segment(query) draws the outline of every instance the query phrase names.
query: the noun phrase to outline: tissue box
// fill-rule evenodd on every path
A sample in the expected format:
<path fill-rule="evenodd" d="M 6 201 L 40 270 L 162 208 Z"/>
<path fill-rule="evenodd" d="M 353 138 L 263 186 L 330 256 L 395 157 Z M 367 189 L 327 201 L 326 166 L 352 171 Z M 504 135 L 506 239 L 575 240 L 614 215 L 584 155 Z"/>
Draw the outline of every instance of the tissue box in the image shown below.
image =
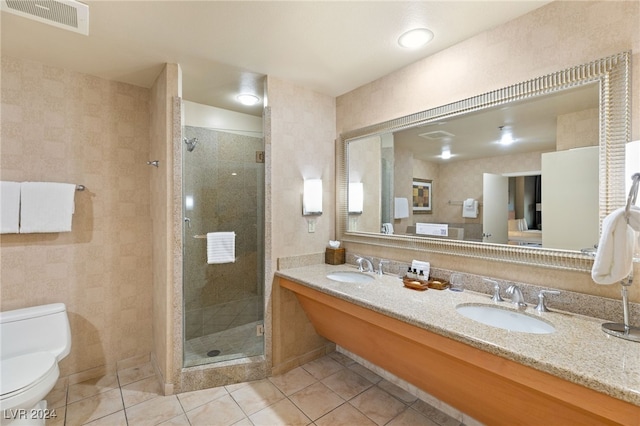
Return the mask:
<path fill-rule="evenodd" d="M 338 248 L 334 249 L 327 246 L 325 254 L 325 263 L 332 265 L 340 265 L 345 263 L 346 259 L 345 252 L 345 248 Z"/>

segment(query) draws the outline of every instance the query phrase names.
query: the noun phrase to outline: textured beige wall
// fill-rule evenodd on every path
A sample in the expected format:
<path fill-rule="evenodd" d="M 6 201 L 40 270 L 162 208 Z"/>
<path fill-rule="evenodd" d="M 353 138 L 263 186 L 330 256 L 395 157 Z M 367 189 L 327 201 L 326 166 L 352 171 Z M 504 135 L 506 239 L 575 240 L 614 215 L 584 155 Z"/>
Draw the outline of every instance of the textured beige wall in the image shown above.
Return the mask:
<path fill-rule="evenodd" d="M 341 96 L 336 99 L 338 133 L 358 128 L 463 99 L 623 51 L 632 50 L 632 63 L 640 64 L 640 32 L 637 27 L 640 20 L 640 2 L 586 2 L 556 1 L 510 22 L 474 37 Z M 413 257 L 429 258 L 439 267 L 497 276 L 542 285 L 619 298 L 619 288 L 615 286 L 602 287 L 594 284 L 588 274 L 567 273 L 522 266 L 514 266 L 487 261 L 470 259 L 462 262 L 457 258 L 416 253 L 398 250 L 393 252 L 367 246 L 348 245 L 346 250 L 409 260 Z M 640 67 L 632 65 L 632 140 L 640 138 Z M 636 301 L 640 300 L 640 289 L 635 285 L 632 298 Z M 640 265 L 636 264 L 636 272 L 640 271 Z M 440 172 L 440 181 L 445 180 Z"/>
<path fill-rule="evenodd" d="M 153 288 L 152 292 L 153 308 L 153 352 L 165 383 L 172 383 L 172 377 L 174 342 L 173 337 L 173 299 L 172 295 L 173 283 L 173 240 L 172 236 L 173 209 L 173 100 L 178 94 L 178 66 L 174 64 L 167 64 L 152 86 L 150 98 L 150 119 L 149 132 L 151 141 L 148 160 L 159 160 L 159 167 L 146 166 L 151 174 L 150 187 L 151 220 L 153 233 L 152 245 L 153 249 Z"/>
<path fill-rule="evenodd" d="M 267 84 L 268 90 L 268 101 L 271 108 L 272 174 L 272 216 L 277 221 L 273 225 L 273 258 L 289 256 L 323 251 L 329 239 L 334 233 L 334 220 L 335 202 L 334 198 L 335 178 L 334 154 L 335 150 L 335 99 L 269 76 Z M 323 215 L 315 218 L 317 227 L 314 233 L 307 232 L 307 217 L 302 216 L 302 196 L 303 182 L 304 178 L 323 178 Z"/>
<path fill-rule="evenodd" d="M 271 258 L 266 261 L 271 263 L 270 270 L 275 271 L 277 258 L 323 252 L 328 242 L 334 235 L 335 202 L 334 197 L 335 99 L 272 77 L 267 77 L 268 104 L 271 109 L 271 127 L 267 129 L 266 148 L 271 157 L 270 194 L 266 208 L 271 210 L 272 222 L 266 225 L 271 227 Z M 328 343 L 316 334 L 294 295 L 290 291 L 283 289 L 274 281 L 270 295 L 273 319 L 272 364 L 275 371 L 297 359 L 302 360 L 311 353 L 321 350 Z M 301 205 L 303 182 L 304 178 L 323 178 L 323 216 L 313 218 L 317 221 L 315 233 L 307 233 L 307 219 L 303 217 Z M 274 279 L 273 275 L 265 277 L 268 281 Z"/>
<path fill-rule="evenodd" d="M 151 350 L 151 225 L 149 209 L 149 168 L 145 165 L 149 152 L 149 90 L 33 62 L 2 56 L 2 130 L 0 166 L 0 179 L 18 181 L 54 181 L 84 184 L 88 189 L 77 193 L 72 233 L 6 234 L 0 238 L 1 284 L 1 309 L 5 310 L 63 301 L 67 306 L 72 335 L 72 353 L 61 362 L 61 374 L 66 375 L 105 365 L 136 355 L 148 354 Z"/>

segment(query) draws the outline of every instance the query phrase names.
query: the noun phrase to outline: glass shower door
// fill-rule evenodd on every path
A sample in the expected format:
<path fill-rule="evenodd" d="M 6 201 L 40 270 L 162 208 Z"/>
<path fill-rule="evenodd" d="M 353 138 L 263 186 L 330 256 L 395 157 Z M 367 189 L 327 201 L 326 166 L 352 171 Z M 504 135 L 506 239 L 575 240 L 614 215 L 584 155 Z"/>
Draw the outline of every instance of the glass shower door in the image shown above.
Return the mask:
<path fill-rule="evenodd" d="M 261 355 L 264 353 L 263 327 L 264 311 L 264 251 L 264 185 L 263 138 L 199 127 L 185 126 L 183 130 L 183 210 L 184 216 L 183 254 L 184 344 L 184 367 Z M 207 232 L 235 232 L 235 262 L 207 264 Z"/>

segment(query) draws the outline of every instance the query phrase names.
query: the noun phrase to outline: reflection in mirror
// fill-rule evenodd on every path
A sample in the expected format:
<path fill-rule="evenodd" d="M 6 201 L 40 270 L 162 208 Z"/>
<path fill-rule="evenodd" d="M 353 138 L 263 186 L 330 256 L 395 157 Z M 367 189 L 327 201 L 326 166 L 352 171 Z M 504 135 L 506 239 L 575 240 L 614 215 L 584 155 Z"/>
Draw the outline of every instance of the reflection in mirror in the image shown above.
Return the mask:
<path fill-rule="evenodd" d="M 349 141 L 349 183 L 361 183 L 366 190 L 366 205 L 360 214 L 349 214 L 349 231 L 393 233 L 481 242 L 576 250 L 597 244 L 599 227 L 598 204 L 599 84 L 591 84 L 539 97 L 432 122 L 402 130 Z M 406 203 L 410 206 L 406 213 L 398 212 L 395 203 Z M 428 208 L 418 206 L 418 194 L 422 194 Z M 420 181 L 429 181 L 430 187 L 419 186 Z"/>
<path fill-rule="evenodd" d="M 339 139 L 338 238 L 351 242 L 492 259 L 582 271 L 590 271 L 592 258 L 580 251 L 598 243 L 600 222 L 607 214 L 624 204 L 624 148 L 630 137 L 629 71 L 630 53 L 625 52 L 491 92 L 396 119 L 343 133 Z M 356 183 L 363 188 L 362 211 L 350 211 L 346 207 L 350 185 Z"/>

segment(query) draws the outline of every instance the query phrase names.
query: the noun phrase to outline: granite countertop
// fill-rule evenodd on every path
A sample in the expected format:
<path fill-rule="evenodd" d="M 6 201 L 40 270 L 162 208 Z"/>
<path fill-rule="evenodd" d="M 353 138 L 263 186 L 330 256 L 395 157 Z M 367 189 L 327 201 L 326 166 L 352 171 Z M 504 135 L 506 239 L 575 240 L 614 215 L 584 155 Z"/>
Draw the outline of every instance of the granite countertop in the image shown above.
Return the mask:
<path fill-rule="evenodd" d="M 343 283 L 326 278 L 327 274 L 337 271 L 358 271 L 355 267 L 348 265 L 330 265 L 321 264 L 277 271 L 276 275 L 380 313 L 455 340 L 625 401 L 640 406 L 640 343 L 628 341 L 608 335 L 600 330 L 603 320 L 566 312 L 555 311 L 538 314 L 531 305 L 524 312 L 550 322 L 557 330 L 550 334 L 533 334 L 509 331 L 485 325 L 462 316 L 455 310 L 455 306 L 462 303 L 494 304 L 488 295 L 469 291 L 459 292 L 433 290 L 417 291 L 405 288 L 400 278 L 393 275 L 380 276 L 371 274 L 376 280 L 365 284 Z M 509 309 L 515 309 L 509 301 L 496 304 Z"/>

